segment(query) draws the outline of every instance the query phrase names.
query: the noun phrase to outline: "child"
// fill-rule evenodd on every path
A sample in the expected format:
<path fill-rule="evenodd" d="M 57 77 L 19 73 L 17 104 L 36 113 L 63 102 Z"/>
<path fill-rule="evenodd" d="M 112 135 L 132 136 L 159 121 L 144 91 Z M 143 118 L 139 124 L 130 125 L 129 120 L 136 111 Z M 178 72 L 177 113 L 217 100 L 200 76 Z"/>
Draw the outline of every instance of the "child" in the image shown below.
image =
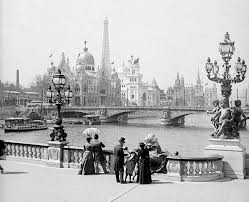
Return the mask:
<path fill-rule="evenodd" d="M 128 175 L 129 175 L 129 183 L 133 182 L 131 180 L 131 179 L 133 172 L 134 171 L 137 159 L 137 155 L 135 151 L 136 150 L 132 150 L 128 155 L 126 159 L 126 170 L 125 183 Z"/>

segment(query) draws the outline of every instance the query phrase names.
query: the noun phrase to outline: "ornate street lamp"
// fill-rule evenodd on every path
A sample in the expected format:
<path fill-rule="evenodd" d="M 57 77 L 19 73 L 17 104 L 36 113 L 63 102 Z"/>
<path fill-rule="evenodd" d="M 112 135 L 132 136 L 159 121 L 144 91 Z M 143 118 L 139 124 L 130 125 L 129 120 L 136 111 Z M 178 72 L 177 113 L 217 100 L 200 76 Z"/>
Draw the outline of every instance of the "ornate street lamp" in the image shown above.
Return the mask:
<path fill-rule="evenodd" d="M 60 111 L 63 104 L 68 104 L 70 101 L 72 97 L 72 91 L 70 90 L 70 86 L 64 91 L 64 95 L 63 92 L 64 88 L 66 84 L 66 79 L 64 75 L 62 74 L 60 69 L 58 67 L 58 69 L 55 75 L 53 76 L 52 81 L 53 84 L 56 92 L 54 93 L 52 90 L 51 85 L 46 93 L 49 103 L 55 103 L 55 104 L 57 108 L 57 113 L 56 122 L 55 120 L 56 125 L 54 127 L 53 131 L 50 135 L 51 139 L 51 141 L 66 141 L 67 134 L 64 131 L 62 124 L 62 120 Z"/>
<path fill-rule="evenodd" d="M 221 55 L 224 62 L 225 62 L 222 66 L 224 69 L 224 73 L 220 72 L 220 70 L 216 60 L 215 60 L 213 64 L 208 56 L 206 66 L 206 70 L 208 79 L 217 83 L 221 83 L 221 91 L 226 107 L 229 107 L 229 98 L 231 94 L 232 90 L 232 83 L 237 83 L 241 82 L 245 79 L 245 75 L 247 68 L 247 67 L 244 60 L 241 61 L 240 56 L 238 59 L 236 65 L 235 63 L 236 76 L 232 78 L 233 77 L 229 74 L 229 70 L 231 66 L 229 63 L 235 50 L 234 43 L 230 39 L 228 32 L 225 34 L 225 38 L 223 43 L 222 41 L 219 46 L 219 51 Z"/>

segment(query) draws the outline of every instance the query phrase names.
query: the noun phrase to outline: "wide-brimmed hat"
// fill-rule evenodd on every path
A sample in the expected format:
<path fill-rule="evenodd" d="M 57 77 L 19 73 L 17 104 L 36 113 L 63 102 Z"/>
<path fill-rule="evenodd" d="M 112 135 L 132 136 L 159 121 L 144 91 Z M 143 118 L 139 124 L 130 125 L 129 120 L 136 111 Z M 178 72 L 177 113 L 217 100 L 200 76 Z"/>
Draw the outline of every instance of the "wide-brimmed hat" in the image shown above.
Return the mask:
<path fill-rule="evenodd" d="M 125 138 L 123 137 L 122 136 L 119 140 L 119 142 L 121 142 L 125 143 Z"/>

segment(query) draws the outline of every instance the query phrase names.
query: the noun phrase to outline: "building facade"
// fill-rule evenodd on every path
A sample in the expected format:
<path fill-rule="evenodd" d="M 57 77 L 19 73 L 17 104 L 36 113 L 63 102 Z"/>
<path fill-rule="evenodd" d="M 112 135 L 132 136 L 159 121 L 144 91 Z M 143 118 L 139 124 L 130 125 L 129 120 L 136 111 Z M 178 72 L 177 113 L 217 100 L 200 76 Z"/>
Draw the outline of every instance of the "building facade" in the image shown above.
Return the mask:
<path fill-rule="evenodd" d="M 196 83 L 196 85 L 192 85 L 188 86 L 185 84 L 183 76 L 180 78 L 179 73 L 177 73 L 177 76 L 173 87 L 169 87 L 166 92 L 166 100 L 167 105 L 171 106 L 187 106 L 191 107 L 196 106 L 203 107 L 205 102 L 204 95 L 203 86 L 201 85 L 201 81 L 200 76 L 198 71 Z"/>
<path fill-rule="evenodd" d="M 214 82 L 212 87 L 209 87 L 205 88 L 205 106 L 210 107 L 214 106 L 213 105 L 212 102 L 217 99 L 217 91 L 216 82 L 215 84 Z"/>
<path fill-rule="evenodd" d="M 129 61 L 128 60 L 128 65 L 123 64 L 118 68 L 117 72 L 119 77 L 121 81 L 121 93 L 122 105 L 124 106 L 128 106 L 132 105 L 137 106 L 159 106 L 160 104 L 160 90 L 154 78 L 151 84 L 145 83 L 141 80 L 143 76 L 140 71 L 139 58 L 134 58 L 132 55 Z"/>
<path fill-rule="evenodd" d="M 83 52 L 79 53 L 77 58 L 75 67 L 72 69 L 69 65 L 69 59 L 65 57 L 65 53 L 62 53 L 61 61 L 56 68 L 52 61 L 50 69 L 48 67 L 48 74 L 51 76 L 55 74 L 57 68 L 61 69 L 62 73 L 66 76 L 67 81 L 70 85 L 73 92 L 73 98 L 71 104 L 77 106 L 121 106 L 121 85 L 120 80 L 117 73 L 111 70 L 109 51 L 108 26 L 108 21 L 109 20 L 105 19 L 104 24 L 103 46 L 102 53 L 102 57 L 101 61 L 100 68 L 96 68 L 94 59 L 93 55 L 89 52 L 85 41 L 85 46 Z"/>

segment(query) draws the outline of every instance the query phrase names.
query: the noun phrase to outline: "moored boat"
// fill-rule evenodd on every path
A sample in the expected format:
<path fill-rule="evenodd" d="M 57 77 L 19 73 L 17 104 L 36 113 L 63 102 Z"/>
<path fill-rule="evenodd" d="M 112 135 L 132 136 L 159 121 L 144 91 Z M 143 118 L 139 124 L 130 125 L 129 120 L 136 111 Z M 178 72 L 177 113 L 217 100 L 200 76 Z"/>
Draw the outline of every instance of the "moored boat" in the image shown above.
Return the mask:
<path fill-rule="evenodd" d="M 4 128 L 4 132 L 22 132 L 38 130 L 44 130 L 48 128 L 45 122 L 46 121 L 40 120 L 32 120 L 28 118 L 16 117 L 11 117 L 13 118 L 9 118 L 5 119 Z"/>
<path fill-rule="evenodd" d="M 161 124 L 167 126 L 180 126 L 184 125 L 185 120 L 184 117 L 179 117 L 181 118 L 176 118 L 172 119 L 168 118 L 161 118 Z"/>
<path fill-rule="evenodd" d="M 98 115 L 85 115 L 83 118 L 84 121 L 82 122 L 86 125 L 101 125 L 101 123 L 100 116 Z"/>

